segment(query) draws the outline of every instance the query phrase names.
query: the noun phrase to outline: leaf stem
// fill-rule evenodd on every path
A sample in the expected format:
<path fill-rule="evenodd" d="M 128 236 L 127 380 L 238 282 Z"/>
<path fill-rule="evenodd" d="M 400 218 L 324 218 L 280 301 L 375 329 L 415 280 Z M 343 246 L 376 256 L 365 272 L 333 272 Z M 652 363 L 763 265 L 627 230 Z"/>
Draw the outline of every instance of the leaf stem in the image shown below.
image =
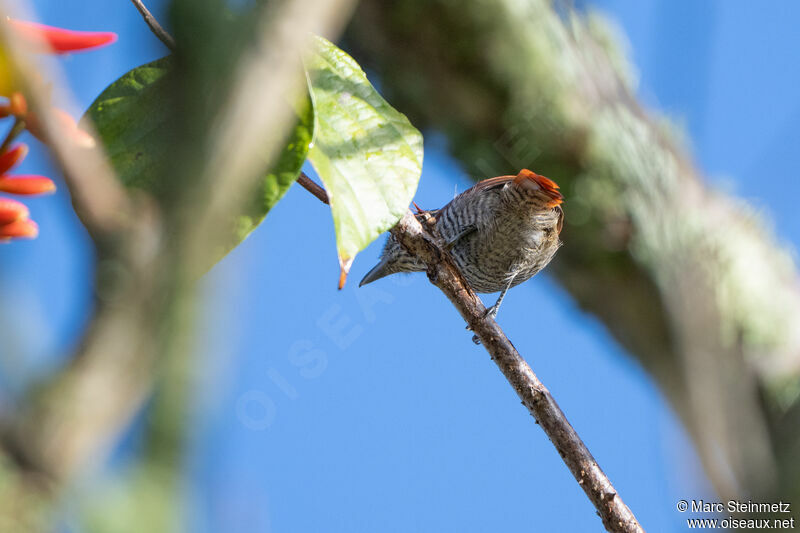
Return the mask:
<path fill-rule="evenodd" d="M 323 203 L 329 205 L 329 198 L 324 188 L 323 188 L 308 177 L 305 173 L 301 171 L 297 179 L 297 183 L 299 184 Z"/>

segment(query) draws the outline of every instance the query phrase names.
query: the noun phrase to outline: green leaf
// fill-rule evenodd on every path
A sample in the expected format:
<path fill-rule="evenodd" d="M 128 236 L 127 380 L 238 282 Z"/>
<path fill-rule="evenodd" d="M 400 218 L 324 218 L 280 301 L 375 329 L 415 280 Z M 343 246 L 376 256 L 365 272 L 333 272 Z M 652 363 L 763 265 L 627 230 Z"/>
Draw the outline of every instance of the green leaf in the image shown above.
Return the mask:
<path fill-rule="evenodd" d="M 309 152 L 314 129 L 314 109 L 307 97 L 297 111 L 299 119 L 289 136 L 282 151 L 278 156 L 272 168 L 259 183 L 254 193 L 251 201 L 246 204 L 242 214 L 237 218 L 235 231 L 236 239 L 234 245 L 243 240 L 265 217 L 268 212 L 283 196 L 291 185 L 297 178 Z"/>
<path fill-rule="evenodd" d="M 128 187 L 143 189 L 168 206 L 171 194 L 181 192 L 171 191 L 172 185 L 168 179 L 174 156 L 169 132 L 175 118 L 170 92 L 173 88 L 170 78 L 172 63 L 171 58 L 164 58 L 131 70 L 103 91 L 87 111 L 87 115 L 92 121 L 120 180 Z M 308 154 L 314 127 L 314 111 L 309 99 L 305 98 L 296 108 L 298 122 L 289 134 L 284 148 L 260 181 L 240 213 L 231 218 L 231 241 L 216 252 L 215 257 L 221 258 L 249 235 L 284 194 L 297 177 Z M 265 161 L 265 171 L 269 162 Z"/>
<path fill-rule="evenodd" d="M 164 133 L 169 126 L 173 112 L 170 99 L 168 77 L 172 58 L 166 57 L 138 67 L 128 72 L 104 90 L 91 105 L 86 114 L 91 119 L 115 170 L 120 180 L 129 187 L 142 189 L 161 199 L 168 185 L 163 179 L 170 154 L 170 145 Z"/>
<path fill-rule="evenodd" d="M 317 37 L 313 52 L 306 62 L 315 114 L 315 137 L 309 158 L 323 181 L 329 197 L 336 233 L 339 259 L 342 270 L 341 287 L 354 257 L 382 233 L 395 225 L 406 211 L 414 195 L 421 173 L 423 154 L 423 141 L 420 132 L 412 126 L 406 117 L 388 104 L 369 82 L 364 72 L 352 58 L 327 40 Z"/>

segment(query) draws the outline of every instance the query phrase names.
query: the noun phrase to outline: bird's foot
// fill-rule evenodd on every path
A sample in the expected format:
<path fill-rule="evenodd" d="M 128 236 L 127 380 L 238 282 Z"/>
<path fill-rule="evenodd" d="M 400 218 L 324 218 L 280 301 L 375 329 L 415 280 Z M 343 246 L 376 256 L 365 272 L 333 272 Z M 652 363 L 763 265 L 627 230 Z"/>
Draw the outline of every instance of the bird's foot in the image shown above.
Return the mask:
<path fill-rule="evenodd" d="M 484 318 L 488 318 L 495 319 L 497 315 L 499 309 L 499 305 L 495 304 L 489 308 L 484 312 Z M 480 345 L 481 341 L 477 335 L 473 335 L 472 340 L 476 345 Z M 466 329 L 470 330 L 472 329 L 468 324 Z"/>
<path fill-rule="evenodd" d="M 477 345 L 481 345 L 481 342 L 476 333 L 472 337 L 472 341 Z M 467 324 L 467 325 L 465 329 L 469 331 L 473 331 L 473 330 L 470 324 Z"/>

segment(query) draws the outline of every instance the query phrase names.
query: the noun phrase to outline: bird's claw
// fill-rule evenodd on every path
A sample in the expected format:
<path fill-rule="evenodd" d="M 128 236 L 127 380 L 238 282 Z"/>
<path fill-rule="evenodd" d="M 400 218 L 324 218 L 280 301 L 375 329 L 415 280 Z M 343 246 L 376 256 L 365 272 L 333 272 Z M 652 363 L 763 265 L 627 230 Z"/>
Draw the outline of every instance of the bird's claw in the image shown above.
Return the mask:
<path fill-rule="evenodd" d="M 496 304 L 485 310 L 483 317 L 488 318 L 495 319 L 496 317 L 499 306 Z M 482 344 L 476 333 L 472 338 L 472 341 L 477 345 Z M 467 330 L 473 330 L 469 324 L 466 327 Z"/>

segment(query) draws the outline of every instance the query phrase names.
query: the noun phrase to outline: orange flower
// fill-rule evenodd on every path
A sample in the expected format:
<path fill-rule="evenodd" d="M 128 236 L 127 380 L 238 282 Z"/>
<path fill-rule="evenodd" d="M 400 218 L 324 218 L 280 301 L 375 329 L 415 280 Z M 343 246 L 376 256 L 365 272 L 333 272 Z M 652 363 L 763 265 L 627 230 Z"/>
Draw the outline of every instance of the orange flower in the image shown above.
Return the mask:
<path fill-rule="evenodd" d="M 20 143 L 11 148 L 4 153 L 0 154 L 0 177 L 19 163 L 28 154 L 28 147 L 24 143 Z"/>
<path fill-rule="evenodd" d="M 0 197 L 0 226 L 5 225 L 18 220 L 28 218 L 29 214 L 28 208 L 22 203 L 12 199 Z"/>
<path fill-rule="evenodd" d="M 89 32 L 68 30 L 36 23 L 16 20 L 8 18 L 4 21 L 10 28 L 10 34 L 40 53 L 59 54 L 87 50 L 111 44 L 117 40 L 117 35 L 112 32 Z M 11 59 L 4 49 L 0 46 L 0 95 L 7 96 L 19 88 L 16 78 L 16 73 Z"/>
<path fill-rule="evenodd" d="M 14 238 L 25 238 L 32 239 L 38 237 L 38 225 L 33 221 L 27 218 L 23 218 L 13 222 L 0 226 L 0 242 L 7 242 Z"/>
<path fill-rule="evenodd" d="M 35 175 L 21 175 L 13 176 L 5 174 L 18 164 L 26 155 L 28 151 L 27 145 L 20 143 L 0 154 L 0 192 L 21 195 L 43 194 L 55 191 L 55 183 L 47 177 Z M 0 242 L 7 242 L 14 238 L 35 238 L 38 234 L 38 226 L 28 218 L 30 213 L 24 204 L 12 199 L 0 197 Z"/>
<path fill-rule="evenodd" d="M 112 32 L 93 32 L 69 30 L 31 22 L 8 19 L 8 23 L 11 27 L 15 36 L 38 51 L 60 54 L 91 49 L 108 45 L 117 40 L 117 35 Z"/>
<path fill-rule="evenodd" d="M 111 32 L 92 32 L 74 31 L 30 22 L 6 19 L 12 38 L 17 39 L 39 52 L 59 54 L 95 48 L 113 43 L 118 36 Z M 25 127 L 40 140 L 45 140 L 41 120 L 37 113 L 28 109 L 26 98 L 19 91 L 15 68 L 11 56 L 0 45 L 0 95 L 7 98 L 7 103 L 0 103 L 0 118 L 13 117 L 17 120 L 2 145 L 7 146 Z M 21 195 L 32 195 L 54 192 L 56 187 L 52 179 L 37 175 L 7 175 L 27 154 L 27 145 L 19 144 L 9 149 L 4 149 L 0 155 L 0 192 Z M 18 201 L 0 197 L 0 243 L 16 238 L 35 238 L 38 234 L 38 227 L 29 217 L 28 207 Z M 78 146 L 91 147 L 96 143 L 89 134 L 79 128 L 75 120 L 67 113 L 59 109 L 42 106 L 36 110 L 40 113 L 52 113 L 52 120 L 58 131 L 52 133 L 66 136 Z"/>
<path fill-rule="evenodd" d="M 46 177 L 37 175 L 22 175 L 12 176 L 5 174 L 14 167 L 27 155 L 28 147 L 24 143 L 20 143 L 0 155 L 0 192 L 21 195 L 33 195 L 54 192 L 56 188 L 54 182 L 50 179 Z"/>
<path fill-rule="evenodd" d="M 56 187 L 53 181 L 46 177 L 38 175 L 21 175 L 19 176 L 4 176 L 0 177 L 0 192 L 19 195 L 36 195 L 55 192 Z"/>

